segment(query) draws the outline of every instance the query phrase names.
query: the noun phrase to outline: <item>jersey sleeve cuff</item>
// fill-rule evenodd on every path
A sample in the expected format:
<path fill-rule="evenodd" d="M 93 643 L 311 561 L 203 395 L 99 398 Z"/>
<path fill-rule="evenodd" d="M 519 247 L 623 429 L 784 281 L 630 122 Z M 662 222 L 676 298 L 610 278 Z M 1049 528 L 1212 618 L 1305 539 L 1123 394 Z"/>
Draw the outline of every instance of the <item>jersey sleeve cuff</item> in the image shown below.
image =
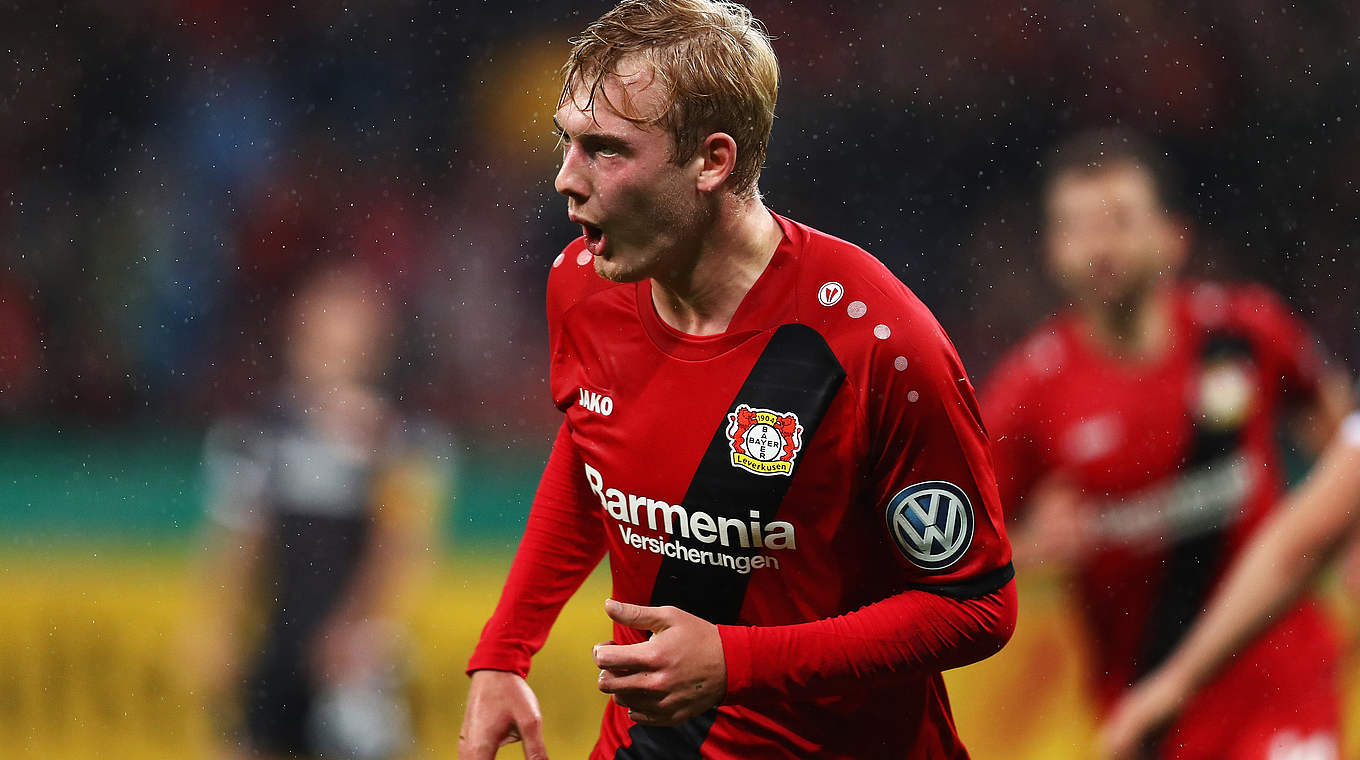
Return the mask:
<path fill-rule="evenodd" d="M 751 655 L 751 629 L 745 626 L 717 625 L 723 649 L 727 674 L 726 696 L 723 702 L 730 703 L 738 701 L 751 689 L 753 677 L 753 663 Z"/>
<path fill-rule="evenodd" d="M 494 670 L 514 673 L 526 679 L 530 669 L 531 655 L 514 645 L 484 642 L 479 644 L 468 662 L 465 672 L 469 675 L 478 670 Z"/>
<path fill-rule="evenodd" d="M 981 598 L 1000 590 L 1015 577 L 1013 562 L 1008 562 L 1003 566 L 974 577 L 949 583 L 927 584 L 911 584 L 910 588 L 947 597 L 959 601 L 964 601 Z"/>

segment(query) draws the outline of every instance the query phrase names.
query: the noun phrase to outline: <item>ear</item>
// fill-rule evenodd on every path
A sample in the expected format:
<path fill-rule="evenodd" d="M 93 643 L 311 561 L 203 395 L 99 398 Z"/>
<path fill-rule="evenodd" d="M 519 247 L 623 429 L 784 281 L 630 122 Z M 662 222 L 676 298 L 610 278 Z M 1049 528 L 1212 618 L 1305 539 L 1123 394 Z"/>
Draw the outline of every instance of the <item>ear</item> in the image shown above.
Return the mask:
<path fill-rule="evenodd" d="M 1178 213 L 1168 213 L 1164 221 L 1162 247 L 1166 253 L 1165 261 L 1175 272 L 1183 268 L 1189 256 L 1193 241 L 1193 229 L 1188 218 Z"/>
<path fill-rule="evenodd" d="M 1063 271 L 1064 255 L 1067 243 L 1059 232 L 1057 221 L 1049 213 L 1049 218 L 1045 219 L 1040 230 L 1037 247 L 1040 254 L 1040 261 L 1047 275 L 1053 280 L 1060 279 Z"/>
<path fill-rule="evenodd" d="M 712 192 L 718 189 L 734 170 L 737 157 L 737 146 L 734 139 L 728 134 L 719 132 L 708 135 L 699 146 L 694 160 L 698 173 L 696 179 L 696 188 L 701 192 Z"/>

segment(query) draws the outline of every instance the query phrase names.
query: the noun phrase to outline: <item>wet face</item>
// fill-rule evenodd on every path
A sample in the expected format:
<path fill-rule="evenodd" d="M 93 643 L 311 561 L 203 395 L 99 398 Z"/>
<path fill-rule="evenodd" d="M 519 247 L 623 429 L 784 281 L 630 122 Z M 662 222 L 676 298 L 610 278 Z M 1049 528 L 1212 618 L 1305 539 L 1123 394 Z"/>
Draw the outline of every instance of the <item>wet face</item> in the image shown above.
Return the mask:
<path fill-rule="evenodd" d="M 1072 171 L 1058 175 L 1049 187 L 1046 203 L 1046 252 L 1049 269 L 1065 292 L 1077 304 L 1098 307 L 1128 307 L 1144 298 L 1160 278 L 1173 275 L 1183 259 L 1186 245 L 1183 232 L 1158 198 L 1154 182 L 1146 171 L 1134 164 L 1118 164 L 1089 171 Z"/>
<path fill-rule="evenodd" d="M 567 198 L 569 218 L 581 226 L 598 274 L 615 282 L 628 282 L 665 275 L 673 268 L 684 267 L 686 252 L 694 252 L 707 211 L 695 182 L 703 160 L 697 159 L 678 165 L 674 161 L 674 139 L 659 125 L 634 123 L 622 117 L 610 104 L 619 104 L 626 112 L 651 116 L 660 114 L 664 95 L 647 66 L 624 60 L 617 76 L 607 77 L 592 104 L 584 87 L 574 88 L 554 116 L 562 138 L 563 159 L 554 187 Z"/>

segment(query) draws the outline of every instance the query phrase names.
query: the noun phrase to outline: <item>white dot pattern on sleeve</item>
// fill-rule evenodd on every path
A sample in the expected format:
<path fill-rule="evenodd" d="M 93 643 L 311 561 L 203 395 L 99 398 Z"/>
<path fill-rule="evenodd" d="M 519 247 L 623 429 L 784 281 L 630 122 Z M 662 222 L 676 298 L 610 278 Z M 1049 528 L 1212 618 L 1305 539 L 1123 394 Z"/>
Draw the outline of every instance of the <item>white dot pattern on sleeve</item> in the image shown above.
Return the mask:
<path fill-rule="evenodd" d="M 907 397 L 908 401 L 912 403 L 919 401 L 920 396 L 919 392 L 915 390 L 908 391 Z"/>
<path fill-rule="evenodd" d="M 867 312 L 867 307 L 865 303 L 856 299 L 847 305 L 847 313 L 850 318 L 857 319 L 863 317 Z"/>
<path fill-rule="evenodd" d="M 886 324 L 877 324 L 873 330 L 875 337 L 881 340 L 885 340 L 891 336 L 891 330 Z"/>
<path fill-rule="evenodd" d="M 908 360 L 905 356 L 898 355 L 894 360 L 894 366 L 897 371 L 905 371 L 909 365 Z"/>
<path fill-rule="evenodd" d="M 576 261 L 579 266 L 583 266 L 591 261 L 593 255 L 587 250 L 582 250 L 577 256 Z"/>
<path fill-rule="evenodd" d="M 552 265 L 553 268 L 557 268 L 561 266 L 565 258 L 565 253 L 559 253 L 553 262 Z"/>

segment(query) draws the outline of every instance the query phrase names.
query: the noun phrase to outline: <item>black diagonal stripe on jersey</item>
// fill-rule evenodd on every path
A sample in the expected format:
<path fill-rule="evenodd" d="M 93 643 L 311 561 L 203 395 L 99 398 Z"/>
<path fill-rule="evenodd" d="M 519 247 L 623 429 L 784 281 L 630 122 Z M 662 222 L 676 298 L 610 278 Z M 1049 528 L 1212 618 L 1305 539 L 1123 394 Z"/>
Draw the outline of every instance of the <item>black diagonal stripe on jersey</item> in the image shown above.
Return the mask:
<path fill-rule="evenodd" d="M 1175 542 L 1168 549 L 1162 576 L 1145 624 L 1134 671 L 1140 677 L 1157 667 L 1170 653 L 1186 632 L 1206 601 L 1229 535 L 1228 525 L 1222 524 L 1217 527 Z M 1185 470 L 1192 471 L 1223 459 L 1240 448 L 1246 425 L 1244 420 L 1240 426 L 1216 429 L 1206 426 L 1201 419 L 1194 419 L 1192 444 Z M 1216 333 L 1208 336 L 1200 354 L 1199 368 L 1213 361 L 1246 361 L 1252 359 L 1252 347 L 1247 339 L 1234 334 Z"/>
<path fill-rule="evenodd" d="M 824 339 L 812 329 L 801 324 L 786 324 L 776 331 L 720 420 L 681 503 L 688 511 L 703 511 L 715 516 L 765 524 L 772 520 L 808 450 L 822 418 L 846 375 Z M 651 605 L 673 605 L 716 624 L 735 623 L 744 599 L 748 577 L 725 567 L 693 563 L 677 558 L 663 559 L 652 592 Z M 781 414 L 794 413 L 803 427 L 802 448 L 794 461 L 795 471 L 787 475 L 758 475 L 733 465 L 727 416 L 743 404 L 754 409 L 769 409 Z M 682 545 L 701 551 L 713 552 L 717 544 L 705 544 L 692 537 L 678 539 Z M 720 547 L 734 556 L 755 556 L 757 547 Z M 759 511 L 759 519 L 750 517 L 750 511 Z"/>
<path fill-rule="evenodd" d="M 695 760 L 701 757 L 700 748 L 706 739 L 717 717 L 717 708 L 713 708 L 675 727 L 650 727 L 635 725 L 629 730 L 630 743 L 617 749 L 614 760 Z"/>
<path fill-rule="evenodd" d="M 846 375 L 824 338 L 808 326 L 789 323 L 777 329 L 717 425 L 711 441 L 696 470 L 681 504 L 688 510 L 765 524 L 773 519 L 799 467 L 808 454 L 814 434 Z M 736 623 L 743 604 L 749 577 L 725 567 L 695 564 L 676 558 L 663 558 L 649 602 L 654 606 L 673 605 L 716 624 Z M 733 465 L 727 433 L 728 417 L 740 405 L 795 414 L 803 427 L 802 446 L 790 475 L 760 476 Z M 614 760 L 695 760 L 715 720 L 716 708 L 672 729 L 634 725 L 629 732 L 631 744 L 618 750 Z M 686 546 L 711 553 L 716 545 L 703 543 L 692 537 L 677 539 Z M 751 557 L 760 550 L 755 547 L 721 547 L 735 557 Z M 750 511 L 758 511 L 760 518 L 750 518 Z"/>

